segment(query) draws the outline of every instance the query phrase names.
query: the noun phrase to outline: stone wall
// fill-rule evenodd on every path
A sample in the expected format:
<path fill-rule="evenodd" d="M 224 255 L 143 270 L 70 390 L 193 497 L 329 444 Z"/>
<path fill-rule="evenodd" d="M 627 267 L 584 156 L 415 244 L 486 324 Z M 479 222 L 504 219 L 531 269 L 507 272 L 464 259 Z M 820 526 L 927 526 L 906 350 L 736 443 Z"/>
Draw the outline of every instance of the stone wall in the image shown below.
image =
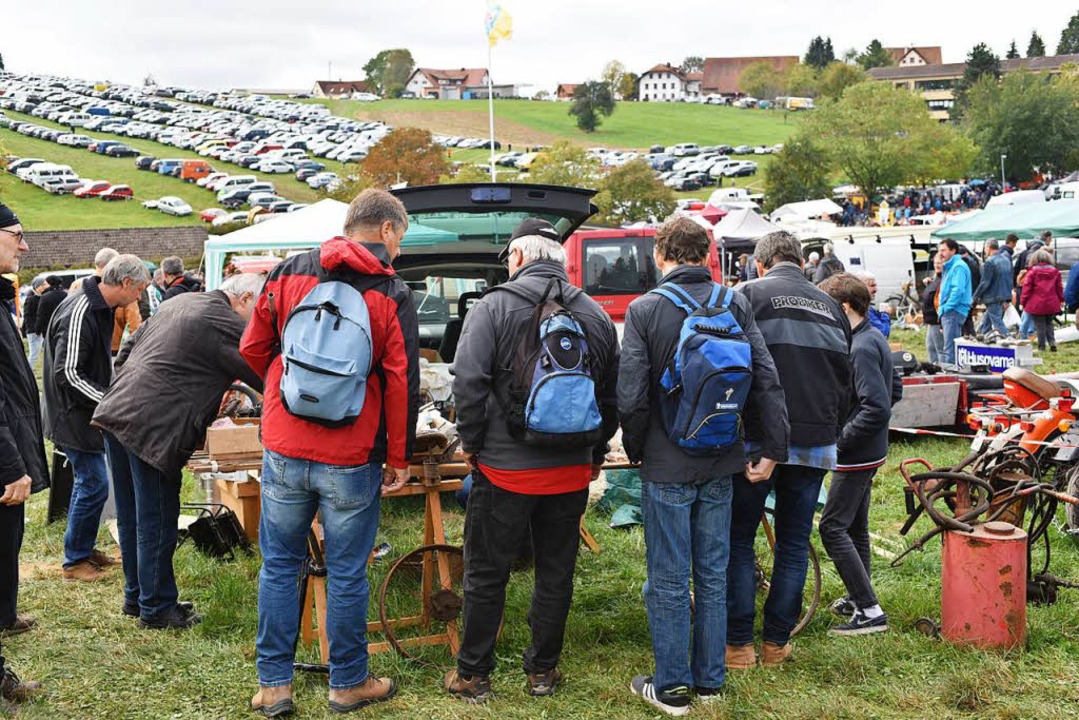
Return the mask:
<path fill-rule="evenodd" d="M 162 257 L 176 255 L 186 259 L 201 258 L 204 243 L 208 236 L 204 227 L 183 227 L 137 228 L 90 230 L 25 232 L 30 251 L 21 255 L 20 264 L 23 270 L 42 268 L 58 269 L 63 268 L 90 267 L 97 251 L 104 247 L 111 247 L 122 253 L 133 253 L 144 259 L 159 262 Z"/>

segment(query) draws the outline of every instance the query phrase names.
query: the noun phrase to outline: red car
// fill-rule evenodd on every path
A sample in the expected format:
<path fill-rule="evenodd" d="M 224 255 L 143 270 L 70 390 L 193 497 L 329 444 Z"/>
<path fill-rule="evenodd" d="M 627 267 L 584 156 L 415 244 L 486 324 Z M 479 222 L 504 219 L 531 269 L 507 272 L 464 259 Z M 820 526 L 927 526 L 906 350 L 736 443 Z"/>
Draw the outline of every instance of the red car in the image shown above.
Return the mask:
<path fill-rule="evenodd" d="M 101 199 L 105 201 L 125 200 L 129 200 L 133 199 L 133 192 L 129 185 L 117 185 L 111 187 L 100 195 Z"/>
<path fill-rule="evenodd" d="M 225 214 L 228 211 L 218 208 L 209 208 L 204 210 L 200 214 L 200 219 L 205 222 L 211 222 L 218 217 Z"/>
<path fill-rule="evenodd" d="M 84 198 L 97 197 L 101 195 L 112 187 L 108 181 L 92 181 L 73 191 L 74 197 Z"/>

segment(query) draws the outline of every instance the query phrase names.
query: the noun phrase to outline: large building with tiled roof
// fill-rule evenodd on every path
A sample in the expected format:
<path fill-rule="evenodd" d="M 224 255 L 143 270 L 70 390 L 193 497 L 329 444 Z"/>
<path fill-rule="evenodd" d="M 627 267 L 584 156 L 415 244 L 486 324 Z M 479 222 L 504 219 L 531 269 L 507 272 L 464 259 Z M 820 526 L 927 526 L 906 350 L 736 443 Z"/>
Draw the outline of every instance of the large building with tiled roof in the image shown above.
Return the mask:
<path fill-rule="evenodd" d="M 733 97 L 745 94 L 737 85 L 744 70 L 752 64 L 760 62 L 767 62 L 781 72 L 785 71 L 790 67 L 798 64 L 801 59 L 797 56 L 763 56 L 751 57 L 705 58 L 700 92 L 706 95 L 715 94 Z"/>

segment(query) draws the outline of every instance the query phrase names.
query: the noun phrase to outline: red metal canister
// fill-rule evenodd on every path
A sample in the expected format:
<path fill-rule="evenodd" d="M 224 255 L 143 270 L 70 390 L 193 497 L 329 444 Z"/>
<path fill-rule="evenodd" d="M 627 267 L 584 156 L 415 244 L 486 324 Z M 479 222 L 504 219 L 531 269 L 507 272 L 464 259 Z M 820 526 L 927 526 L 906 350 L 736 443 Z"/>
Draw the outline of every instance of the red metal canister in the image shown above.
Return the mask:
<path fill-rule="evenodd" d="M 945 531 L 943 541 L 942 566 L 942 636 L 949 641 L 986 648 L 1009 649 L 1026 644 L 1026 622 L 1027 533 L 1003 521 L 975 525 L 972 533 Z"/>

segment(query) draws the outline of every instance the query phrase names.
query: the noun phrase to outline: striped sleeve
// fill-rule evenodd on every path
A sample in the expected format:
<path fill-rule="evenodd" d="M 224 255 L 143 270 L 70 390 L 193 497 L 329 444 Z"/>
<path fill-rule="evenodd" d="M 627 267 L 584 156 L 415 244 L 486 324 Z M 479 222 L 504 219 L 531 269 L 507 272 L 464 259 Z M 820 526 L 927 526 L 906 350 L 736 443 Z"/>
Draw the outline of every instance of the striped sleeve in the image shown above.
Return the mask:
<path fill-rule="evenodd" d="M 92 329 L 87 328 L 91 321 L 88 317 L 89 299 L 85 294 L 76 299 L 68 319 L 67 328 L 62 328 L 58 335 L 54 356 L 56 360 L 54 371 L 58 385 L 69 389 L 93 406 L 97 405 L 102 399 L 107 388 L 89 379 L 84 369 L 90 361 Z"/>

